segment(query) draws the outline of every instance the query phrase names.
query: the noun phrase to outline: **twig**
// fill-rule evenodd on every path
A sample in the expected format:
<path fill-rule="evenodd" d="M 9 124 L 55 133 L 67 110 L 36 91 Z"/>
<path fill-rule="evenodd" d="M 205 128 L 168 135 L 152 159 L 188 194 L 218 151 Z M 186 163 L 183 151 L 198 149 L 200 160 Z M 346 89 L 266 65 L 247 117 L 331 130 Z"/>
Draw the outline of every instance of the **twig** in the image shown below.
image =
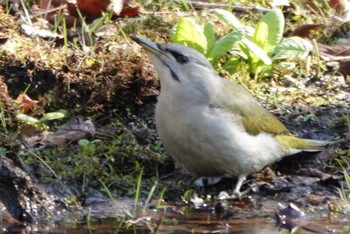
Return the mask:
<path fill-rule="evenodd" d="M 195 8 L 230 8 L 233 10 L 231 11 L 240 12 L 253 11 L 257 11 L 265 13 L 270 11 L 270 9 L 265 8 L 261 7 L 249 6 L 236 6 L 224 3 L 208 3 L 204 2 L 188 1 L 188 4 L 192 5 Z"/>

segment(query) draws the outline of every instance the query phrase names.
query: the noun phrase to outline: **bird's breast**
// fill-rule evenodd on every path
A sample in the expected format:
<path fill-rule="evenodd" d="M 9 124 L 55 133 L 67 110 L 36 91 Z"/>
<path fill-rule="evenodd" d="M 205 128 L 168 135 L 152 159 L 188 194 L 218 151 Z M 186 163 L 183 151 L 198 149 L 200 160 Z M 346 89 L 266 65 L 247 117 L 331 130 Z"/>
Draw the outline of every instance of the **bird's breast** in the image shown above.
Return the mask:
<path fill-rule="evenodd" d="M 175 108 L 160 99 L 156 108 L 156 121 L 158 134 L 167 151 L 175 160 L 186 168 L 191 173 L 197 176 L 216 176 L 248 174 L 259 170 L 268 164 L 280 158 L 280 148 L 276 140 L 270 134 L 261 134 L 254 136 L 247 133 L 240 122 L 239 117 L 231 113 L 227 113 L 221 109 L 211 108 L 207 105 L 195 105 L 185 108 Z"/>

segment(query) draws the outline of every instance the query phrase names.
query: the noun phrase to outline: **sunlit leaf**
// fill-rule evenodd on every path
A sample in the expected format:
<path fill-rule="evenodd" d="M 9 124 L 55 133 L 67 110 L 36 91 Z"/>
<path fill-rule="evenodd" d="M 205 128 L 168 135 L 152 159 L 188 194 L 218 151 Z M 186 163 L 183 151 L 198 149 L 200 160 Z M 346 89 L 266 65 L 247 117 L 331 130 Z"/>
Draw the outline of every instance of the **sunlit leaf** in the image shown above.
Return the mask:
<path fill-rule="evenodd" d="M 274 56 L 271 58 L 274 60 L 292 58 L 301 57 L 305 57 L 309 52 L 313 50 L 313 47 L 311 42 L 305 39 L 298 37 L 289 37 L 291 38 L 284 39 L 273 51 Z"/>
<path fill-rule="evenodd" d="M 22 121 L 27 124 L 32 125 L 34 125 L 38 123 L 40 121 L 35 118 L 29 116 L 25 114 L 20 113 L 16 115 L 16 118 L 21 121 Z"/>
<path fill-rule="evenodd" d="M 285 21 L 284 22 L 284 17 L 280 9 L 276 8 L 266 14 L 261 18 L 256 26 L 254 36 L 254 42 L 262 49 L 267 53 L 270 53 L 273 49 L 273 48 L 279 44 L 283 36 L 284 27 Z"/>
<path fill-rule="evenodd" d="M 65 115 L 63 113 L 59 112 L 52 112 L 48 113 L 44 114 L 44 115 L 40 120 L 40 122 L 42 122 L 50 120 L 61 119 L 65 117 Z"/>
<path fill-rule="evenodd" d="M 242 25 L 239 21 L 231 12 L 221 9 L 217 9 L 213 10 L 214 14 L 226 23 L 230 25 L 231 26 L 236 29 L 242 27 Z"/>
<path fill-rule="evenodd" d="M 173 28 L 171 34 L 171 38 L 174 43 L 182 44 L 195 49 L 204 54 L 206 53 L 207 45 L 206 37 L 205 36 L 201 27 L 192 20 L 190 19 L 183 18 L 179 20 L 179 21 Z"/>
<path fill-rule="evenodd" d="M 239 29 L 224 36 L 217 41 L 212 49 L 207 55 L 208 59 L 210 60 L 214 60 L 225 54 L 232 49 L 232 48 L 235 44 L 236 43 L 246 37 L 249 32 L 250 31 L 243 27 Z"/>
<path fill-rule="evenodd" d="M 252 53 L 258 58 L 266 65 L 268 65 L 272 64 L 272 62 L 268 55 L 267 55 L 263 49 L 256 44 L 255 43 L 251 41 L 246 38 L 244 38 L 240 41 L 247 47 L 248 51 Z"/>
<path fill-rule="evenodd" d="M 214 31 L 213 29 L 213 25 L 209 23 L 207 23 L 204 28 L 204 34 L 206 38 L 207 42 L 207 55 L 212 50 L 215 45 L 216 40 Z"/>

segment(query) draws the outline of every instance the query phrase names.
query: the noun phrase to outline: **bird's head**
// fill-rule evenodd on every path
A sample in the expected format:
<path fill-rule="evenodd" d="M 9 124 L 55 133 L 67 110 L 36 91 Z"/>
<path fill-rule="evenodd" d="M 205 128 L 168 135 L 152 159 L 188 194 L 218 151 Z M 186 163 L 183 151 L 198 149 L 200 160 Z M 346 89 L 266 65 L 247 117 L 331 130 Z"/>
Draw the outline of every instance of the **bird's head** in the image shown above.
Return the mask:
<path fill-rule="evenodd" d="M 191 94 L 193 97 L 197 93 L 201 96 L 208 95 L 208 87 L 212 87 L 208 83 L 214 82 L 211 78 L 216 78 L 216 73 L 213 67 L 203 54 L 192 48 L 177 44 L 158 44 L 135 36 L 131 36 L 132 39 L 139 44 L 149 53 L 153 63 L 158 73 L 162 88 L 169 88 L 173 89 L 180 88 L 183 90 L 190 89 Z"/>

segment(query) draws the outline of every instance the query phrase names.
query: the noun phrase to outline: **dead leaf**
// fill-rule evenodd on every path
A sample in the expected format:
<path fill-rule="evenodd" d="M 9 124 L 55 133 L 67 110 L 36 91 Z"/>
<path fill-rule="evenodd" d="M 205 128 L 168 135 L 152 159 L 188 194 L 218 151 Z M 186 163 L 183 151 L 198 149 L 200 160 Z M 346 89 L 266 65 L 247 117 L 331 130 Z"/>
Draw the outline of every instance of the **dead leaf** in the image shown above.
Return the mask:
<path fill-rule="evenodd" d="M 339 9 L 340 8 L 342 4 L 341 5 L 341 0 L 329 0 L 329 2 L 330 6 L 334 9 Z"/>
<path fill-rule="evenodd" d="M 318 49 L 320 53 L 322 53 L 323 56 L 331 55 L 336 56 L 350 56 L 350 43 L 343 43 L 339 44 L 332 44 L 330 45 L 318 44 Z"/>
<path fill-rule="evenodd" d="M 346 77 L 350 75 L 350 43 L 345 43 L 341 44 L 335 44 L 329 45 L 317 44 L 318 48 L 318 50 L 321 54 L 321 58 L 326 61 L 328 66 L 335 68 Z"/>
<path fill-rule="evenodd" d="M 0 37 L 0 45 L 1 45 L 5 44 L 8 40 L 8 37 Z"/>
<path fill-rule="evenodd" d="M 293 36 L 297 36 L 305 38 L 312 38 L 312 37 L 314 33 L 322 28 L 326 27 L 326 25 L 322 24 L 305 24 L 295 29 L 291 34 Z"/>
<path fill-rule="evenodd" d="M 22 93 L 22 94 L 19 95 L 15 101 L 19 104 L 20 104 L 20 107 L 23 113 L 26 113 L 35 106 L 38 101 L 33 100 L 27 95 Z"/>
<path fill-rule="evenodd" d="M 36 132 L 30 135 L 31 136 L 25 135 L 22 136 L 22 141 L 26 148 L 45 148 L 54 145 L 58 146 L 59 148 L 63 148 L 66 144 L 70 142 L 74 142 L 87 137 L 95 133 L 95 127 L 91 120 L 84 121 L 79 118 L 74 118 L 67 123 L 59 127 L 57 131 L 55 132 L 44 131 L 40 132 Z"/>
<path fill-rule="evenodd" d="M 137 16 L 140 12 L 140 7 L 138 6 L 134 7 L 124 7 L 120 13 L 119 17 L 133 17 Z"/>
<path fill-rule="evenodd" d="M 77 6 L 81 13 L 86 16 L 93 18 L 97 18 L 101 16 L 103 11 L 104 12 L 105 12 L 110 4 L 111 4 L 111 1 L 109 0 L 77 0 Z"/>
<path fill-rule="evenodd" d="M 79 118 L 76 118 L 72 119 L 67 123 L 57 128 L 59 129 L 54 133 L 53 140 L 52 138 L 51 143 L 60 146 L 58 147 L 63 147 L 66 141 L 67 142 L 77 141 L 79 140 L 95 134 L 95 127 L 91 120 L 87 120 L 83 121 L 83 120 Z"/>

